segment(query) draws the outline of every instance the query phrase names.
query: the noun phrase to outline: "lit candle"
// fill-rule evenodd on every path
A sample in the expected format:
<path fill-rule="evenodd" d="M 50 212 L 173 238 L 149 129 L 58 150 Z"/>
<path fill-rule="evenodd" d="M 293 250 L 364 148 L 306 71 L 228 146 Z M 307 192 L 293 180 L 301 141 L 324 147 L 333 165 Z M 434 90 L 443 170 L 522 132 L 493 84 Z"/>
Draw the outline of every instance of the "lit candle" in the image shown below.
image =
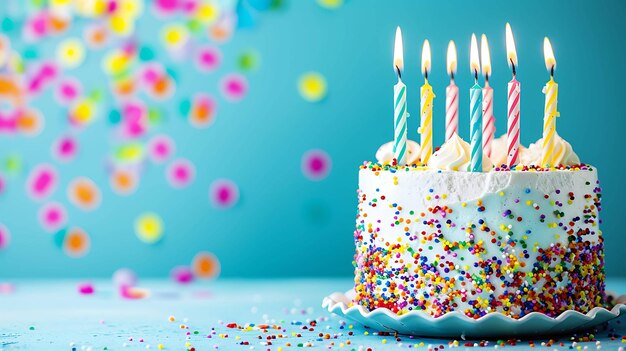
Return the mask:
<path fill-rule="evenodd" d="M 457 54 L 454 42 L 450 40 L 447 51 L 447 71 L 450 78 L 450 83 L 446 90 L 446 109 L 445 132 L 445 141 L 449 140 L 454 134 L 458 134 L 458 88 L 455 83 L 454 78 L 457 67 Z"/>
<path fill-rule="evenodd" d="M 433 102 L 434 96 L 432 88 L 428 82 L 428 76 L 430 72 L 431 64 L 431 52 L 428 40 L 425 40 L 423 45 L 422 54 L 422 70 L 425 82 L 421 89 L 421 126 L 418 131 L 421 136 L 420 140 L 421 144 L 420 157 L 422 163 L 427 164 L 432 153 L 432 120 Z"/>
<path fill-rule="evenodd" d="M 514 165 L 518 163 L 520 136 L 520 83 L 516 79 L 516 70 L 518 63 L 515 45 L 510 25 L 507 22 L 506 27 L 506 41 L 507 57 L 508 63 L 512 70 L 512 79 L 508 84 L 508 101 L 507 130 L 507 144 L 508 148 L 507 153 L 507 166 L 511 169 Z"/>
<path fill-rule="evenodd" d="M 482 136 L 483 152 L 489 157 L 491 157 L 492 141 L 495 134 L 495 118 L 493 114 L 493 90 L 489 84 L 489 79 L 491 72 L 490 53 L 486 36 L 483 34 L 481 38 L 481 57 L 482 71 L 485 77 L 485 85 L 482 91 L 482 96 L 483 100 L 482 105 L 483 117 Z"/>
<path fill-rule="evenodd" d="M 482 95 L 481 97 L 482 89 L 478 83 L 478 77 L 480 70 L 480 64 L 476 37 L 473 33 L 471 38 L 470 59 L 470 68 L 475 80 L 475 84 L 470 90 L 470 112 L 471 120 L 470 127 L 471 143 L 470 167 L 469 171 L 474 172 L 482 172 L 482 158 L 483 154 L 482 145 Z"/>
<path fill-rule="evenodd" d="M 406 165 L 407 147 L 407 114 L 406 91 L 406 87 L 401 78 L 401 73 L 403 69 L 403 48 L 401 31 L 398 26 L 396 30 L 394 53 L 394 69 L 397 74 L 398 82 L 394 87 L 394 145 L 393 147 L 394 157 L 398 165 Z"/>
<path fill-rule="evenodd" d="M 544 87 L 543 92 L 546 95 L 545 100 L 542 154 L 542 166 L 546 167 L 559 165 L 553 164 L 554 154 L 554 137 L 556 130 L 556 119 L 559 115 L 557 110 L 558 94 L 558 85 L 554 80 L 554 73 L 556 66 L 556 62 L 553 50 L 549 40 L 546 36 L 544 39 L 544 55 L 546 67 L 550 74 L 550 79 Z"/>

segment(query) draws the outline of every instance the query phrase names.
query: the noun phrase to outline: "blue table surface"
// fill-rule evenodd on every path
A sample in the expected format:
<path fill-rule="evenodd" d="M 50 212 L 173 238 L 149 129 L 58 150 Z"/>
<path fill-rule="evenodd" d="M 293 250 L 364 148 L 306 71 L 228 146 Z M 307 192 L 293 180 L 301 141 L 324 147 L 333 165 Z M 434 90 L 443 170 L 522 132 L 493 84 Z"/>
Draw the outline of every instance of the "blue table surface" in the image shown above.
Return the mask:
<path fill-rule="evenodd" d="M 0 350 L 142 350 L 146 349 L 181 350 L 297 350 L 302 348 L 319 349 L 366 350 L 410 349 L 439 350 L 454 347 L 453 340 L 382 335 L 329 313 L 321 307 L 322 298 L 335 291 L 345 291 L 351 288 L 351 278 L 341 279 L 240 280 L 223 279 L 211 282 L 199 282 L 184 286 L 165 281 L 142 281 L 140 285 L 150 291 L 148 299 L 128 300 L 120 297 L 109 281 L 94 281 L 95 291 L 93 295 L 80 295 L 77 290 L 78 281 L 15 281 L 12 293 L 4 286 L 0 293 Z M 572 343 L 571 337 L 561 336 L 552 343 L 542 345 L 546 340 L 528 340 L 517 341 L 515 345 L 497 345 L 496 341 L 488 341 L 485 346 L 492 348 L 566 350 L 570 349 L 591 350 L 624 350 L 626 346 L 626 318 L 622 316 L 596 331 L 592 341 Z M 607 288 L 621 294 L 626 293 L 626 279 L 609 279 Z M 481 340 L 458 340 L 460 348 L 471 348 Z M 269 324 L 269 329 L 258 329 L 261 324 Z"/>

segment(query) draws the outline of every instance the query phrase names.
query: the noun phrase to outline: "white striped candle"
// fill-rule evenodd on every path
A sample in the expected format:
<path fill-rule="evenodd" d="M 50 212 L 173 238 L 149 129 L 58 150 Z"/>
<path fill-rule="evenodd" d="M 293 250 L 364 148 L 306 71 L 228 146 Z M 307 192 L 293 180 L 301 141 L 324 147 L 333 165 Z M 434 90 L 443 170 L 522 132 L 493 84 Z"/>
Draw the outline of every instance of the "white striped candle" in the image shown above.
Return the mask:
<path fill-rule="evenodd" d="M 520 92 L 521 94 L 520 82 L 516 80 L 516 69 L 518 62 L 516 51 L 515 44 L 510 25 L 507 23 L 505 28 L 506 32 L 506 41 L 507 57 L 508 63 L 512 70 L 513 79 L 508 83 L 507 136 L 507 165 L 509 169 L 518 163 L 519 157 L 520 133 Z"/>
<path fill-rule="evenodd" d="M 454 77 L 456 73 L 457 65 L 457 54 L 454 42 L 450 40 L 447 51 L 447 72 L 450 77 L 450 83 L 446 90 L 446 107 L 445 130 L 445 141 L 451 139 L 454 134 L 458 134 L 458 98 L 459 90 L 454 81 Z"/>
<path fill-rule="evenodd" d="M 403 49 L 401 31 L 399 27 L 397 27 L 395 36 L 394 57 L 394 70 L 397 74 L 398 78 L 398 83 L 394 87 L 394 138 L 393 151 L 396 164 L 401 166 L 406 165 L 407 153 L 407 114 L 406 91 L 406 87 L 401 78 L 401 74 L 403 67 Z"/>
<path fill-rule="evenodd" d="M 483 154 L 482 145 L 482 89 L 478 83 L 478 77 L 480 70 L 480 62 L 478 52 L 478 47 L 475 35 L 473 33 L 471 38 L 470 59 L 470 67 L 475 79 L 475 84 L 470 90 L 470 142 L 471 150 L 469 171 L 474 172 L 482 172 L 482 158 Z"/>

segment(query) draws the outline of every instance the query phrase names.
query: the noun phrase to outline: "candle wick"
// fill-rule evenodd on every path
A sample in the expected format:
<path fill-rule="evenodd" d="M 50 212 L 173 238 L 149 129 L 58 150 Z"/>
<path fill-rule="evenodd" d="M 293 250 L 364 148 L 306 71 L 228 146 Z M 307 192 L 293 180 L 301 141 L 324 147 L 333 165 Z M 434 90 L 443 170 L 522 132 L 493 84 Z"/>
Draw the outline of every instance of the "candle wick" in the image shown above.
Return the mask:
<path fill-rule="evenodd" d="M 553 64 L 551 67 L 550 74 L 553 79 L 554 73 L 555 68 Z"/>
<path fill-rule="evenodd" d="M 489 75 L 487 72 L 485 75 L 485 82 L 488 83 L 489 81 Z"/>
<path fill-rule="evenodd" d="M 478 78 L 478 73 L 477 69 L 473 70 L 475 71 L 474 78 L 475 76 L 475 81 L 477 84 Z"/>
<path fill-rule="evenodd" d="M 396 67 L 397 74 L 399 79 L 401 79 L 401 72 L 398 66 L 396 64 L 395 68 Z"/>
<path fill-rule="evenodd" d="M 510 58 L 511 66 L 512 64 L 512 69 L 513 77 L 517 76 L 516 75 L 516 68 L 515 64 L 512 59 L 513 58 Z"/>
<path fill-rule="evenodd" d="M 450 75 L 451 81 L 454 82 L 455 76 L 454 72 L 452 71 L 451 70 Z"/>
<path fill-rule="evenodd" d="M 425 69 L 424 72 L 424 76 L 426 83 L 428 80 L 428 70 Z"/>

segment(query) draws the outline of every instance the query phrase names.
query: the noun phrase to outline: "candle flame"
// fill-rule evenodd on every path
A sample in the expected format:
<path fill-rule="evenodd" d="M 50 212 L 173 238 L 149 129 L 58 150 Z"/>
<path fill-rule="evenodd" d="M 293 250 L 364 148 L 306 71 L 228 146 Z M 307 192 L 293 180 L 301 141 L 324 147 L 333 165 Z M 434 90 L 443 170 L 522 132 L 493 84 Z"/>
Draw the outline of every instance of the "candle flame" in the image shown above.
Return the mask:
<path fill-rule="evenodd" d="M 548 37 L 544 37 L 544 52 L 545 64 L 548 71 L 552 73 L 556 66 L 556 61 L 552 47 Z"/>
<path fill-rule="evenodd" d="M 476 74 L 480 72 L 480 63 L 478 51 L 478 47 L 477 40 L 475 34 L 472 34 L 471 40 L 470 55 L 470 66 L 471 72 L 472 74 Z"/>
<path fill-rule="evenodd" d="M 400 27 L 399 26 L 396 28 L 395 41 L 393 67 L 394 71 L 398 71 L 396 70 L 402 71 L 404 66 L 403 63 L 403 50 L 402 35 Z"/>
<path fill-rule="evenodd" d="M 450 40 L 447 50 L 447 71 L 448 75 L 452 76 L 456 73 L 457 67 L 457 54 L 456 47 L 454 41 Z"/>
<path fill-rule="evenodd" d="M 509 66 L 513 65 L 517 67 L 518 65 L 518 61 L 516 52 L 515 43 L 512 32 L 511 27 L 509 23 L 506 23 L 506 41 L 507 59 Z"/>
<path fill-rule="evenodd" d="M 430 45 L 428 40 L 425 40 L 423 44 L 422 53 L 422 71 L 425 77 L 427 77 L 430 72 L 431 68 L 431 52 Z"/>
<path fill-rule="evenodd" d="M 491 73 L 491 67 L 490 52 L 486 35 L 484 33 L 481 37 L 481 55 L 480 57 L 482 65 L 482 70 L 487 80 Z"/>

